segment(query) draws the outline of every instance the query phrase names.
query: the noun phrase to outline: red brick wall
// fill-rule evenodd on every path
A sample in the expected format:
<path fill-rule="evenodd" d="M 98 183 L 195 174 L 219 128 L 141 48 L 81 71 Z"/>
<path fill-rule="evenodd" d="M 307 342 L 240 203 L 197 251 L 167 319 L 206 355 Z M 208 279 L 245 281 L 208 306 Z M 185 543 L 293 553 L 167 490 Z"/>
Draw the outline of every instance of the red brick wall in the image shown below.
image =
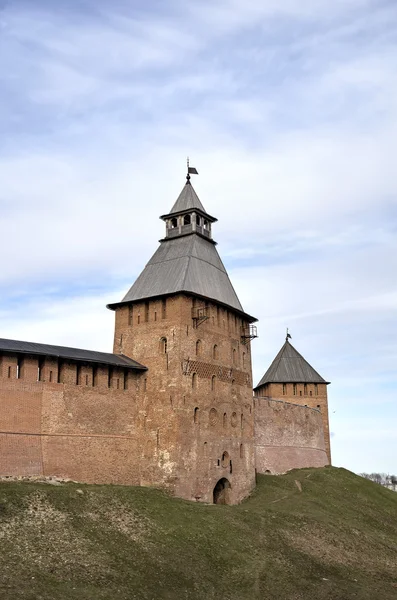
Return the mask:
<path fill-rule="evenodd" d="M 215 485 L 222 477 L 230 481 L 229 500 L 237 503 L 250 492 L 255 482 L 254 415 L 252 391 L 251 347 L 241 341 L 242 318 L 210 301 L 207 305 L 208 318 L 197 327 L 192 319 L 193 298 L 181 294 L 167 299 L 165 306 L 161 299 L 134 305 L 116 309 L 114 352 L 129 355 L 149 368 L 145 373 L 128 371 L 127 381 L 124 370 L 99 367 L 94 371 L 92 366 L 46 359 L 39 370 L 38 358 L 0 355 L 0 475 L 53 475 L 86 482 L 165 486 L 176 495 L 187 499 L 211 502 Z M 258 470 L 284 471 L 292 467 L 326 465 L 320 413 L 308 409 L 256 399 L 256 458 Z M 323 420 L 326 414 L 326 386 L 317 397 L 297 398 L 303 402 L 323 403 Z M 269 391 L 275 395 L 283 393 L 275 388 Z M 206 304 L 197 299 L 196 306 Z"/>
<path fill-rule="evenodd" d="M 141 409 L 146 426 L 141 445 L 149 448 L 143 479 L 147 484 L 168 486 L 177 496 L 211 502 L 214 488 L 219 479 L 226 477 L 231 485 L 229 497 L 231 502 L 238 502 L 249 493 L 254 485 L 254 461 L 251 357 L 250 345 L 241 344 L 241 318 L 213 303 L 208 303 L 208 319 L 195 328 L 192 318 L 193 299 L 183 294 L 166 299 L 166 313 L 163 319 L 162 300 L 134 304 L 132 314 L 128 306 L 117 309 L 114 351 L 123 353 L 148 366 L 146 389 L 143 393 Z M 167 338 L 167 352 L 162 346 L 161 338 Z M 228 455 L 227 464 L 221 460 L 226 451 Z M 197 306 L 206 304 L 197 299 Z"/>
<path fill-rule="evenodd" d="M 326 451 L 321 413 L 317 410 L 306 407 L 264 397 L 255 397 L 254 401 L 255 423 L 255 438 L 256 468 L 258 473 L 264 473 L 268 471 L 272 473 L 283 473 L 293 468 L 314 467 L 324 466 L 329 463 Z"/>
<path fill-rule="evenodd" d="M 321 412 L 325 443 L 329 464 L 331 464 L 331 451 L 330 440 L 329 417 L 328 409 L 327 388 L 326 384 L 295 384 L 290 383 L 284 384 L 280 384 L 270 383 L 256 390 L 254 395 L 268 397 L 317 409 Z"/>
<path fill-rule="evenodd" d="M 77 384 L 77 364 L 63 363 L 61 371 L 62 380 L 69 383 L 56 383 L 58 378 L 58 363 L 51 359 L 43 364 L 40 381 L 38 381 L 38 358 L 27 357 L 20 359 L 20 378 L 16 377 L 17 356 L 2 355 L 0 366 L 0 475 L 53 475 L 86 482 L 140 484 L 140 434 L 141 420 L 139 415 L 138 396 L 140 374 L 130 373 L 128 390 L 124 390 L 124 371 L 114 368 L 110 388 L 107 368 L 98 368 L 96 385 L 93 386 L 93 366 L 81 365 L 79 371 L 79 384 Z"/>

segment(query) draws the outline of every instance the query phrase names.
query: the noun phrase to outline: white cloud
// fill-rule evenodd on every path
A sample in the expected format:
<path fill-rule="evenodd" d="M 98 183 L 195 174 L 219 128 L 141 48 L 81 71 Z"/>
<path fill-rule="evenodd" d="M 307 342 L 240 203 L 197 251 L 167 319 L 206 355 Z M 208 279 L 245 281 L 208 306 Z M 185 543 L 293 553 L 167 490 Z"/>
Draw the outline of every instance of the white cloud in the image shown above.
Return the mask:
<path fill-rule="evenodd" d="M 0 275 L 2 336 L 107 350 L 112 347 L 112 315 L 103 305 L 120 299 L 155 249 L 164 227 L 157 217 L 171 207 L 183 183 L 185 158 L 188 153 L 201 175 L 193 182 L 207 210 L 221 219 L 213 229 L 245 309 L 260 318 L 260 339 L 255 341 L 255 380 L 259 379 L 283 342 L 285 327 L 290 326 L 296 346 L 318 371 L 331 380 L 330 398 L 337 415 L 333 420 L 335 453 L 346 466 L 359 464 L 353 454 L 366 443 L 358 436 L 353 447 L 345 434 L 349 427 L 363 429 L 373 401 L 377 407 L 380 432 L 395 416 L 391 399 L 396 394 L 395 357 L 397 287 L 396 240 L 397 190 L 394 161 L 397 151 L 397 87 L 395 81 L 397 54 L 393 42 L 396 8 L 366 0 L 236 2 L 169 3 L 165 15 L 135 14 L 129 9 L 98 3 L 99 17 L 80 16 L 9 5 L 1 18 L 0 98 L 4 119 L 0 124 L 0 202 L 2 206 L 0 245 L 4 259 Z M 372 470 L 384 470 L 381 453 L 392 452 L 392 440 L 387 435 Z M 365 411 L 352 417 L 361 399 Z"/>

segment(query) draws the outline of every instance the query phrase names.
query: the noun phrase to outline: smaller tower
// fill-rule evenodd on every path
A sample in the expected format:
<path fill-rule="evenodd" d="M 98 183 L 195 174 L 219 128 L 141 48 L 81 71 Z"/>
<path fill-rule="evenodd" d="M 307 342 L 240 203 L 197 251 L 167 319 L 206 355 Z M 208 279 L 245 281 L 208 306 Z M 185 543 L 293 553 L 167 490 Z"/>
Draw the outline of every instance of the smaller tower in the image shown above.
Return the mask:
<path fill-rule="evenodd" d="M 324 434 L 325 446 L 329 462 L 331 464 L 330 438 L 327 393 L 327 386 L 330 382 L 325 381 L 319 374 L 292 345 L 289 341 L 290 336 L 287 332 L 286 341 L 259 383 L 254 389 L 254 396 L 259 397 L 265 397 L 317 409 L 321 412 Z"/>

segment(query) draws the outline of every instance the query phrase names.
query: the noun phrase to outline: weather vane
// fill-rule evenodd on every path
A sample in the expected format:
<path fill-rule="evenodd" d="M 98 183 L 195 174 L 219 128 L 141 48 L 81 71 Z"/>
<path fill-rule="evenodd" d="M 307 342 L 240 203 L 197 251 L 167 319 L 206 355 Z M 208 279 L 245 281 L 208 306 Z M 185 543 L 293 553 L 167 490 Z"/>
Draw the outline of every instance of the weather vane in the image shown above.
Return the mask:
<path fill-rule="evenodd" d="M 190 167 L 189 158 L 188 156 L 187 159 L 187 176 L 186 178 L 189 183 L 190 179 L 190 175 L 193 174 L 197 174 L 198 176 L 198 172 L 196 168 L 192 167 Z"/>
<path fill-rule="evenodd" d="M 287 327 L 286 332 L 286 341 L 288 341 L 288 339 L 292 339 L 291 335 L 289 334 L 289 330 Z"/>

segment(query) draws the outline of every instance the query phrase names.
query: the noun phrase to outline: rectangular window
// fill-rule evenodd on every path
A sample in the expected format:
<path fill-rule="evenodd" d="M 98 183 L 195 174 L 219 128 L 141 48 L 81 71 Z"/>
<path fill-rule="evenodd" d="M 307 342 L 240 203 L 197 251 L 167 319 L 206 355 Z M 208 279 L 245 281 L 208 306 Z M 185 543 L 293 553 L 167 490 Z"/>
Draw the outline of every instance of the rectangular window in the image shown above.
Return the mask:
<path fill-rule="evenodd" d="M 92 376 L 93 384 L 92 382 L 93 387 L 97 386 L 98 382 L 98 367 L 94 366 L 92 370 Z"/>
<path fill-rule="evenodd" d="M 57 379 L 57 383 L 62 383 L 63 375 L 63 365 L 62 361 L 58 361 L 58 370 Z"/>
<path fill-rule="evenodd" d="M 297 395 L 297 385 L 295 384 L 293 384 L 293 394 L 296 395 Z"/>
<path fill-rule="evenodd" d="M 306 396 L 308 392 L 307 384 L 304 384 L 304 395 Z"/>
<path fill-rule="evenodd" d="M 283 384 L 283 395 L 287 395 L 287 385 L 285 384 Z"/>
<path fill-rule="evenodd" d="M 317 396 L 318 394 L 318 385 L 316 384 L 314 384 L 315 395 Z"/>
<path fill-rule="evenodd" d="M 52 382 L 53 380 L 53 372 L 51 369 L 49 372 L 49 382 Z"/>
<path fill-rule="evenodd" d="M 44 362 L 44 358 L 40 357 L 38 361 L 38 376 L 37 381 L 43 381 L 43 376 Z"/>
<path fill-rule="evenodd" d="M 128 371 L 125 371 L 124 374 L 124 390 L 127 390 L 128 388 L 128 375 L 129 375 Z"/>
<path fill-rule="evenodd" d="M 128 310 L 128 325 L 131 326 L 133 325 L 133 305 L 129 305 Z"/>
<path fill-rule="evenodd" d="M 80 385 L 81 383 L 81 365 L 76 365 L 76 385 Z"/>
<path fill-rule="evenodd" d="M 137 320 L 137 324 L 140 324 L 140 316 L 138 313 Z"/>
<path fill-rule="evenodd" d="M 165 319 L 166 317 L 166 299 L 163 299 L 162 302 L 162 319 Z"/>
<path fill-rule="evenodd" d="M 17 364 L 16 373 L 17 379 L 21 379 L 23 376 L 23 358 L 18 356 L 17 359 Z"/>
<path fill-rule="evenodd" d="M 145 322 L 148 322 L 149 320 L 149 304 L 147 301 L 145 304 Z"/>
<path fill-rule="evenodd" d="M 11 366 L 9 366 L 8 369 L 8 378 L 11 378 Z"/>
<path fill-rule="evenodd" d="M 111 368 L 109 368 L 108 371 L 108 387 L 110 388 L 112 385 L 113 372 Z"/>

